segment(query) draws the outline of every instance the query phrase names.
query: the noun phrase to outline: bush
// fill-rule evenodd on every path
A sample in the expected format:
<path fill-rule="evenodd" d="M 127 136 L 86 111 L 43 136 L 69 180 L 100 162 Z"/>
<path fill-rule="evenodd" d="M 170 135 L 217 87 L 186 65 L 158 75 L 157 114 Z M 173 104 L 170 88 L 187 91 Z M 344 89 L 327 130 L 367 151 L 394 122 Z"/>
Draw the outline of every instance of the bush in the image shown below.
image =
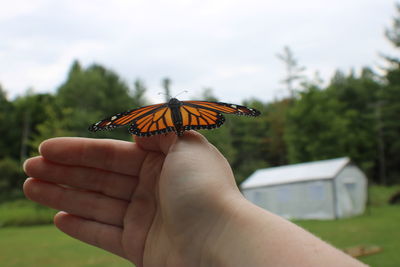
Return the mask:
<path fill-rule="evenodd" d="M 53 222 L 53 216 L 55 215 L 56 211 L 33 202 L 26 199 L 19 199 L 16 200 L 0 204 L 0 227 L 11 226 L 21 226 L 36 225 L 49 224 Z"/>
<path fill-rule="evenodd" d="M 21 164 L 17 161 L 8 157 L 0 159 L 0 195 L 2 196 L 13 193 L 13 191 L 18 190 L 18 192 L 21 188 L 26 176 L 23 171 Z"/>

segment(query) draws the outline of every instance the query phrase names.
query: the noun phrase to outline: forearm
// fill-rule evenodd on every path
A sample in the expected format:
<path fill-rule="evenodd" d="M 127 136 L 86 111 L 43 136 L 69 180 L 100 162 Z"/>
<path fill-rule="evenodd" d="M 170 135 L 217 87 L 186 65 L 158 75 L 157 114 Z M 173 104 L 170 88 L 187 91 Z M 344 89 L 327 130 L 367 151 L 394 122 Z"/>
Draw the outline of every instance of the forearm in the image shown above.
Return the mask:
<path fill-rule="evenodd" d="M 213 252 L 214 262 L 217 262 L 216 266 L 364 266 L 363 264 L 333 247 L 294 224 L 280 217 L 262 209 L 254 205 L 241 197 L 239 197 L 224 210 L 226 222 L 219 225 L 215 230 L 213 234 L 219 236 L 212 247 Z"/>

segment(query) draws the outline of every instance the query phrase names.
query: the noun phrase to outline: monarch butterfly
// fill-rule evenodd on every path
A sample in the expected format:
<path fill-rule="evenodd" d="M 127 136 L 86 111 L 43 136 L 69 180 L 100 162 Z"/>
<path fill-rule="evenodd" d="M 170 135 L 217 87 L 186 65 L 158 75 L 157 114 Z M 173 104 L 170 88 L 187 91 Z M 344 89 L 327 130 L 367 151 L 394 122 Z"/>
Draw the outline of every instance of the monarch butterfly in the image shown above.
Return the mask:
<path fill-rule="evenodd" d="M 101 130 L 109 130 L 121 126 L 130 124 L 129 133 L 139 136 L 150 136 L 174 131 L 178 136 L 182 136 L 184 131 L 192 129 L 210 129 L 219 127 L 224 123 L 225 119 L 221 113 L 241 115 L 252 116 L 257 116 L 261 113 L 254 109 L 239 105 L 231 104 L 220 102 L 198 101 L 180 101 L 176 98 L 172 98 L 166 103 L 158 104 L 141 107 L 117 114 L 96 123 L 89 127 L 89 130 L 95 132 Z"/>

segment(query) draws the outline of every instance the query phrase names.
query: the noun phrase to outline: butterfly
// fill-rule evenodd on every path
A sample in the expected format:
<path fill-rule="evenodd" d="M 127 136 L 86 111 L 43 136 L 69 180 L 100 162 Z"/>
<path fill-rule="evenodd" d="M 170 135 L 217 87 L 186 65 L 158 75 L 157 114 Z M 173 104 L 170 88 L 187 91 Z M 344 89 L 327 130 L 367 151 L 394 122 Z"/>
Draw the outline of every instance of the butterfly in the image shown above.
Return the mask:
<path fill-rule="evenodd" d="M 225 117 L 221 113 L 251 116 L 259 116 L 260 112 L 254 109 L 239 105 L 225 103 L 221 102 L 199 101 L 181 101 L 176 98 L 171 98 L 167 103 L 157 104 L 136 108 L 125 112 L 119 113 L 98 122 L 89 127 L 89 130 L 94 132 L 102 130 L 109 130 L 120 126 L 124 126 L 130 124 L 129 133 L 139 136 L 149 136 L 171 132 L 175 132 L 178 136 L 182 136 L 184 131 L 188 130 L 209 129 L 220 127 L 225 121 Z"/>

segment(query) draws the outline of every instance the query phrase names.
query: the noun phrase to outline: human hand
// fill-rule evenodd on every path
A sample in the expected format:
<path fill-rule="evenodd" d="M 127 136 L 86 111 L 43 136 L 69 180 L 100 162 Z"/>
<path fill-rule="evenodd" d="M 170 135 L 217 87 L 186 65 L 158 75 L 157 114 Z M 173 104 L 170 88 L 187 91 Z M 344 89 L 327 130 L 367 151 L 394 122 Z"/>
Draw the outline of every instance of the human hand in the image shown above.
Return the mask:
<path fill-rule="evenodd" d="M 24 166 L 26 173 L 33 178 L 28 178 L 24 185 L 25 195 L 32 200 L 61 211 L 55 217 L 55 225 L 69 235 L 87 243 L 97 246 L 127 259 L 140 266 L 355 266 L 364 265 L 288 221 L 256 206 L 244 199 L 236 187 L 231 169 L 223 156 L 197 132 L 188 132 L 180 139 L 173 134 L 136 139 L 136 143 L 118 141 L 81 138 L 56 138 L 45 141 L 40 148 L 40 156 L 27 160 Z"/>
<path fill-rule="evenodd" d="M 24 165 L 28 178 L 24 185 L 24 192 L 29 199 L 61 211 L 54 218 L 57 227 L 65 233 L 82 241 L 99 247 L 125 258 L 140 266 L 192 266 L 196 263 L 207 266 L 212 257 L 216 237 L 230 218 L 221 218 L 230 214 L 227 210 L 231 205 L 233 200 L 242 198 L 237 188 L 229 165 L 224 157 L 203 137 L 199 133 L 191 131 L 179 139 L 173 134 L 156 136 L 148 138 L 136 138 L 136 143 L 112 140 L 105 140 L 81 138 L 55 138 L 44 141 L 40 147 L 40 156 L 29 159 Z"/>

